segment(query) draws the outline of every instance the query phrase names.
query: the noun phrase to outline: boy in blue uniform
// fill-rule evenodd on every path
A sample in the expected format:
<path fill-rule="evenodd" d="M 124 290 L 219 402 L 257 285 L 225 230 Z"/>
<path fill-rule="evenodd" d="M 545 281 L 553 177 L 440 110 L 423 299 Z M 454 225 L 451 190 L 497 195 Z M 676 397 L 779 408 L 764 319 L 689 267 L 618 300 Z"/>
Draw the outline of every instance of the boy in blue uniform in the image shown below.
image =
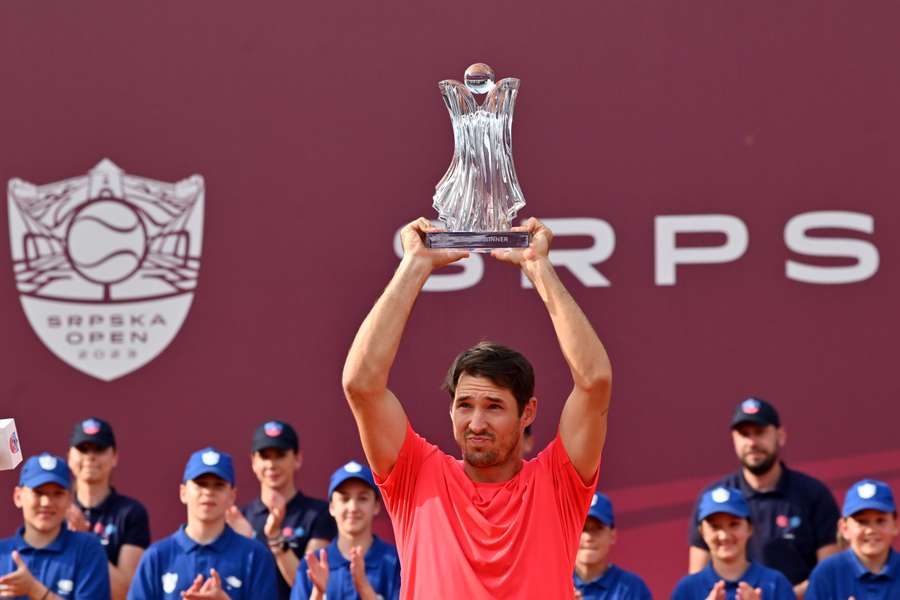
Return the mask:
<path fill-rule="evenodd" d="M 371 469 L 351 460 L 332 475 L 329 487 L 329 511 L 337 522 L 338 536 L 328 547 L 319 551 L 319 555 L 309 552 L 299 566 L 295 577 L 290 600 L 322 600 L 327 596 L 327 600 L 395 600 L 399 598 L 400 584 L 400 561 L 395 547 L 382 541 L 372 534 L 373 518 L 381 509 L 380 496 Z"/>
<path fill-rule="evenodd" d="M 28 459 L 21 470 L 19 485 L 14 492 L 14 505 L 22 510 L 24 523 L 15 536 L 0 540 L 0 596 L 7 598 L 21 598 L 37 600 L 65 599 L 78 600 L 110 600 L 110 588 L 106 557 L 98 540 L 92 535 L 69 531 L 64 523 L 67 509 L 71 501 L 69 468 L 61 458 L 46 453 Z"/>
<path fill-rule="evenodd" d="M 863 480 L 851 486 L 846 495 L 839 527 L 841 535 L 851 545 L 848 549 L 820 563 L 811 575 L 806 600 L 844 600 L 851 597 L 857 600 L 894 600 L 900 598 L 900 555 L 890 546 L 898 534 L 896 503 L 890 488 L 885 482 L 874 480 Z"/>
<path fill-rule="evenodd" d="M 260 543 L 235 533 L 226 523 L 225 514 L 235 501 L 234 472 L 231 457 L 210 447 L 193 453 L 186 464 L 179 496 L 187 509 L 187 524 L 167 538 L 150 546 L 142 558 L 128 595 L 129 600 L 155 600 L 183 598 L 187 600 L 275 600 L 277 596 L 275 565 L 270 552 Z"/>
<path fill-rule="evenodd" d="M 75 424 L 71 438 L 68 459 L 69 466 L 75 478 L 74 502 L 69 510 L 67 519 L 69 528 L 75 531 L 91 532 L 97 536 L 106 551 L 113 600 L 125 600 L 130 583 L 143 553 L 150 543 L 149 518 L 146 510 L 141 503 L 127 496 L 119 494 L 111 484 L 112 474 L 117 464 L 118 456 L 114 433 L 108 422 L 95 418 L 89 418 Z"/>
<path fill-rule="evenodd" d="M 575 570 L 573 577 L 576 600 L 651 600 L 652 596 L 646 585 L 639 576 L 624 570 L 609 562 L 609 550 L 616 540 L 616 532 L 612 505 L 610 499 L 600 492 L 595 492 L 585 523 L 576 557 Z"/>
<path fill-rule="evenodd" d="M 703 570 L 683 578 L 677 585 L 672 594 L 672 600 L 794 600 L 796 596 L 790 583 L 781 572 L 748 561 L 747 543 L 752 533 L 749 507 L 740 490 L 726 487 L 717 487 L 704 493 L 700 500 L 697 513 L 698 529 L 710 552 L 710 561 Z"/>

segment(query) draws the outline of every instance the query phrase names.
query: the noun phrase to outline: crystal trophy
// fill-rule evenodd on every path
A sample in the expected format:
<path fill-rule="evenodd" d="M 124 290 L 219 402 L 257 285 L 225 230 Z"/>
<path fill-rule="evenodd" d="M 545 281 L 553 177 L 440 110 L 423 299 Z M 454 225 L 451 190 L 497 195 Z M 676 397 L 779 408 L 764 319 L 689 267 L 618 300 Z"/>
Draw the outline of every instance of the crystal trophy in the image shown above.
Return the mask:
<path fill-rule="evenodd" d="M 494 72 L 487 64 L 475 63 L 465 70 L 464 83 L 454 80 L 439 81 L 441 94 L 450 114 L 454 136 L 454 153 L 448 169 L 436 186 L 432 202 L 446 230 L 426 233 L 426 245 L 431 248 L 462 249 L 483 252 L 496 248 L 528 248 L 530 240 L 528 232 L 510 231 L 512 221 L 525 202 L 515 171 L 512 153 L 512 126 L 514 105 L 520 82 L 517 78 L 505 78 L 496 83 Z M 476 101 L 475 94 L 487 94 L 480 106 Z"/>

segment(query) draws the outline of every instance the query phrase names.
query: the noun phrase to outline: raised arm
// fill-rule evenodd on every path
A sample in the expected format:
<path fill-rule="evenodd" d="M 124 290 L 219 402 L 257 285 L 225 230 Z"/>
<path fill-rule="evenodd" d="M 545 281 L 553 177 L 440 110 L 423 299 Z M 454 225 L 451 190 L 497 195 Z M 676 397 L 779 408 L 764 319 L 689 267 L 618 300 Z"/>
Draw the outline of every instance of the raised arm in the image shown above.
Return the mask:
<path fill-rule="evenodd" d="M 344 392 L 356 420 L 363 448 L 371 467 L 380 476 L 387 476 L 392 470 L 404 441 L 407 424 L 406 415 L 399 401 L 387 387 L 390 370 L 395 358 L 404 329 L 417 296 L 433 270 L 467 256 L 466 252 L 431 250 L 425 247 L 421 236 L 432 228 L 428 219 L 420 218 L 404 227 L 400 234 L 405 254 L 392 279 L 362 324 L 352 344 L 345 363 L 342 380 Z"/>
<path fill-rule="evenodd" d="M 535 218 L 514 229 L 531 231 L 532 244 L 527 250 L 494 251 L 492 255 L 503 261 L 518 265 L 533 284 L 549 313 L 563 354 L 571 372 L 574 386 L 564 406 L 559 427 L 561 440 L 574 467 L 585 482 L 591 481 L 598 467 L 605 439 L 611 386 L 611 366 L 606 352 L 596 333 L 585 315 L 559 279 L 548 258 L 552 232 Z"/>

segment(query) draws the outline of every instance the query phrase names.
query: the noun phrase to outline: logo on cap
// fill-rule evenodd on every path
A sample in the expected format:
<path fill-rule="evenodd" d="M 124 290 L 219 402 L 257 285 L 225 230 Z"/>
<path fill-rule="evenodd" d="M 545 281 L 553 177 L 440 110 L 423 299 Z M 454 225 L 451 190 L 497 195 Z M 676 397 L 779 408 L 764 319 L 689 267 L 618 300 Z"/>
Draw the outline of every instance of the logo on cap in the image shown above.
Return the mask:
<path fill-rule="evenodd" d="M 716 489 L 711 493 L 711 497 L 714 502 L 719 503 L 723 503 L 727 502 L 730 498 L 730 492 L 726 489 L 721 487 Z"/>
<path fill-rule="evenodd" d="M 876 495 L 877 489 L 876 485 L 869 483 L 864 483 L 857 486 L 857 492 L 858 496 L 862 499 L 870 499 Z"/>
<path fill-rule="evenodd" d="M 48 455 L 41 455 L 38 460 L 39 464 L 44 470 L 51 471 L 55 469 L 57 465 L 57 460 L 55 457 Z"/>
<path fill-rule="evenodd" d="M 234 576 L 227 576 L 226 579 L 226 584 L 234 588 L 240 588 L 242 585 L 242 581 Z"/>
<path fill-rule="evenodd" d="M 591 501 L 591 505 L 592 507 L 596 505 L 598 503 L 599 497 L 597 494 L 594 494 Z"/>
<path fill-rule="evenodd" d="M 283 424 L 273 421 L 265 423 L 264 428 L 265 434 L 270 437 L 276 437 L 280 436 L 283 431 Z"/>
<path fill-rule="evenodd" d="M 162 575 L 163 591 L 168 594 L 174 592 L 176 587 L 178 578 L 178 574 L 169 572 Z"/>
<path fill-rule="evenodd" d="M 82 423 L 82 428 L 83 432 L 87 435 L 94 435 L 100 432 L 100 423 L 93 419 L 89 419 Z"/>
<path fill-rule="evenodd" d="M 73 591 L 74 587 L 74 581 L 66 579 L 62 579 L 57 582 L 58 587 L 58 591 L 63 594 L 67 594 Z"/>
<path fill-rule="evenodd" d="M 350 461 L 344 466 L 344 470 L 349 473 L 357 473 L 361 472 L 363 467 L 358 463 L 354 461 Z"/>
<path fill-rule="evenodd" d="M 218 464 L 220 460 L 220 454 L 214 451 L 206 451 L 201 456 L 202 463 L 208 466 L 214 466 Z"/>
<path fill-rule="evenodd" d="M 741 410 L 746 414 L 755 414 L 759 412 L 761 405 L 759 401 L 755 399 L 751 398 L 744 401 L 741 406 Z"/>
<path fill-rule="evenodd" d="M 9 440 L 9 446 L 11 454 L 17 454 L 19 450 L 19 445 L 17 436 L 16 432 L 13 432 Z"/>

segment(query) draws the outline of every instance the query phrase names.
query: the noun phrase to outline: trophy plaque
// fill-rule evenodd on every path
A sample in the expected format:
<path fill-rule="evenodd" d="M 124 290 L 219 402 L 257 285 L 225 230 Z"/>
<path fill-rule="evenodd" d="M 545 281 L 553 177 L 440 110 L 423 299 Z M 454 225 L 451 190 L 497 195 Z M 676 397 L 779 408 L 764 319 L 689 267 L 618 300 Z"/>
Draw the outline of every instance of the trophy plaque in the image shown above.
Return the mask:
<path fill-rule="evenodd" d="M 468 250 L 486 252 L 496 248 L 528 248 L 530 241 L 528 232 L 510 231 L 512 221 L 525 202 L 515 171 L 512 153 L 512 126 L 514 105 L 520 82 L 517 78 L 505 78 L 495 83 L 494 71 L 487 64 L 475 63 L 465 70 L 464 83 L 454 80 L 445 80 L 438 83 L 442 96 L 450 115 L 454 137 L 454 153 L 448 169 L 436 186 L 432 202 L 446 230 L 426 233 L 426 245 L 431 248 Z M 476 94 L 485 96 L 480 106 L 475 99 Z"/>

